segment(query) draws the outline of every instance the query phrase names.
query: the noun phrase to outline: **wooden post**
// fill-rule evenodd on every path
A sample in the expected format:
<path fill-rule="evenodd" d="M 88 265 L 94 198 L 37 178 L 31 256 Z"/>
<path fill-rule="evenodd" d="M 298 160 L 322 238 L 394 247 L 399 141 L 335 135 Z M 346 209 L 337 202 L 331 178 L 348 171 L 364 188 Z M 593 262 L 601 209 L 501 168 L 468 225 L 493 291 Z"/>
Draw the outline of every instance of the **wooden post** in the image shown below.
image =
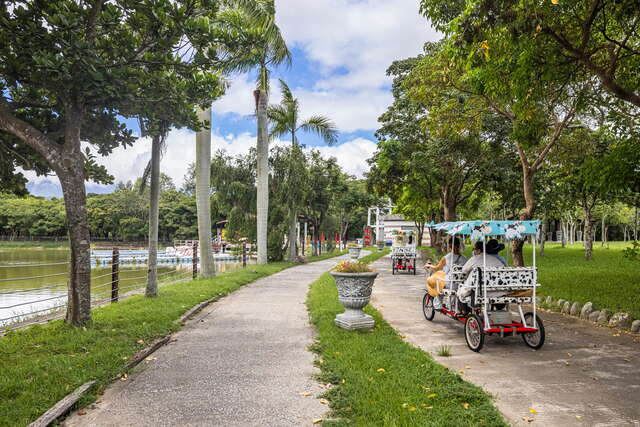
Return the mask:
<path fill-rule="evenodd" d="M 112 254 L 112 263 L 111 286 L 111 302 L 118 302 L 119 296 L 119 251 L 117 247 L 114 247 Z"/>
<path fill-rule="evenodd" d="M 193 254 L 192 263 L 193 279 L 196 279 L 198 274 L 198 269 L 197 265 L 198 261 L 198 242 L 196 241 L 194 242 L 193 243 Z"/>
<path fill-rule="evenodd" d="M 242 244 L 242 263 L 243 267 L 246 267 L 246 244 L 244 241 Z"/>

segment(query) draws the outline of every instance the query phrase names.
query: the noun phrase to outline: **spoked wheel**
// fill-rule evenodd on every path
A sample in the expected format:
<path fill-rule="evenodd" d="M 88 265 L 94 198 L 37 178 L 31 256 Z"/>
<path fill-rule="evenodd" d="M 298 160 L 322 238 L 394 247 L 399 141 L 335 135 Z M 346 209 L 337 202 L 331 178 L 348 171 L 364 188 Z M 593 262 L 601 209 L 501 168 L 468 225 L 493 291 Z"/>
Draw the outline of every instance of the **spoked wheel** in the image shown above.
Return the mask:
<path fill-rule="evenodd" d="M 395 275 L 396 267 L 396 263 L 394 259 L 392 257 L 392 275 Z"/>
<path fill-rule="evenodd" d="M 424 297 L 423 298 L 423 313 L 426 320 L 431 321 L 433 320 L 435 314 L 435 310 L 433 302 L 433 298 L 429 293 L 425 293 Z"/>
<path fill-rule="evenodd" d="M 541 319 L 536 315 L 536 324 L 538 331 L 532 332 L 522 333 L 522 337 L 525 344 L 529 347 L 536 350 L 541 348 L 543 346 L 545 339 L 545 331 L 543 323 Z M 533 325 L 533 316 L 534 316 L 532 312 L 528 312 L 524 314 L 524 318 L 528 326 Z"/>
<path fill-rule="evenodd" d="M 464 327 L 466 343 L 471 350 L 475 352 L 479 352 L 482 348 L 484 344 L 484 338 L 482 323 L 479 316 L 475 314 L 470 314 L 465 323 L 465 327 Z"/>

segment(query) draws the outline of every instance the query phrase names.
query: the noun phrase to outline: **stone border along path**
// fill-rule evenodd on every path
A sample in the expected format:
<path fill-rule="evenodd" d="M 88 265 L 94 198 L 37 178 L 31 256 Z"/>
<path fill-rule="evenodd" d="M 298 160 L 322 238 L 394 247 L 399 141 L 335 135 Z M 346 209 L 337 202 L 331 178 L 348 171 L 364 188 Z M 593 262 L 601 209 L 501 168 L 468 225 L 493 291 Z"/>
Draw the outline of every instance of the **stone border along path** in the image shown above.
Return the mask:
<path fill-rule="evenodd" d="M 322 417 L 329 409 L 314 397 L 326 391 L 311 377 L 317 372 L 313 365 L 314 355 L 306 349 L 312 343 L 313 333 L 305 303 L 309 285 L 338 262 L 347 259 L 346 255 L 290 268 L 246 285 L 196 314 L 191 322 L 173 336 L 171 343 L 157 351 L 124 381 L 118 381 L 110 386 L 94 405 L 74 413 L 63 422 L 65 426 L 305 426 Z"/>
<path fill-rule="evenodd" d="M 539 312 L 546 329 L 546 342 L 542 349 L 537 351 L 527 348 L 520 337 L 503 338 L 487 337 L 483 350 L 479 353 L 472 352 L 466 345 L 462 324 L 437 312 L 432 322 L 425 321 L 421 308 L 425 279 L 424 269 L 418 270 L 418 275 L 392 274 L 388 255 L 372 264 L 380 273 L 373 288 L 372 303 L 390 324 L 413 345 L 431 353 L 435 360 L 461 375 L 465 379 L 482 387 L 496 398 L 496 405 L 512 425 L 571 426 L 640 426 L 640 336 L 604 327 L 598 327 L 587 321 L 552 312 Z M 443 345 L 450 346 L 452 355 L 448 357 L 437 356 L 437 349 Z"/>

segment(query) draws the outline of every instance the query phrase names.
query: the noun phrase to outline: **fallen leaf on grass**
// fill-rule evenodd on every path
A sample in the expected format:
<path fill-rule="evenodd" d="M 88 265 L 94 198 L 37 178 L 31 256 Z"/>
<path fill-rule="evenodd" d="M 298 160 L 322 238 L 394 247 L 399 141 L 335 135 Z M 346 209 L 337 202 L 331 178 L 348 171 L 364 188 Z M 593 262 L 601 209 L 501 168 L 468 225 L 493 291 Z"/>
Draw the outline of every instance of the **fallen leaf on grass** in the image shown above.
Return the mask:
<path fill-rule="evenodd" d="M 431 399 L 432 398 L 436 397 L 437 395 L 436 393 L 433 393 L 428 395 L 427 394 L 427 398 Z"/>
<path fill-rule="evenodd" d="M 429 391 L 430 389 L 430 388 L 425 386 L 421 386 L 422 389 L 426 391 Z"/>
<path fill-rule="evenodd" d="M 421 406 L 426 409 L 429 410 L 433 409 L 433 406 L 427 406 L 427 404 L 425 403 L 421 403 Z"/>
<path fill-rule="evenodd" d="M 465 402 L 463 404 L 462 402 L 462 407 L 463 405 L 464 409 L 468 409 L 470 405 L 469 403 Z"/>
<path fill-rule="evenodd" d="M 383 368 L 379 368 L 377 371 L 377 372 L 384 373 L 385 371 L 385 369 Z"/>
<path fill-rule="evenodd" d="M 320 418 L 312 420 L 312 424 L 318 424 L 322 422 L 322 420 L 323 419 Z"/>
<path fill-rule="evenodd" d="M 325 399 L 320 399 L 320 403 L 323 404 L 327 405 L 328 403 L 329 402 Z"/>
<path fill-rule="evenodd" d="M 460 370 L 458 371 L 460 374 L 464 374 L 466 372 L 464 370 Z"/>
<path fill-rule="evenodd" d="M 415 411 L 416 409 L 416 407 L 414 406 L 409 406 L 407 409 L 410 411 Z"/>
<path fill-rule="evenodd" d="M 142 339 L 138 339 L 137 342 L 139 344 L 144 344 L 144 340 Z"/>

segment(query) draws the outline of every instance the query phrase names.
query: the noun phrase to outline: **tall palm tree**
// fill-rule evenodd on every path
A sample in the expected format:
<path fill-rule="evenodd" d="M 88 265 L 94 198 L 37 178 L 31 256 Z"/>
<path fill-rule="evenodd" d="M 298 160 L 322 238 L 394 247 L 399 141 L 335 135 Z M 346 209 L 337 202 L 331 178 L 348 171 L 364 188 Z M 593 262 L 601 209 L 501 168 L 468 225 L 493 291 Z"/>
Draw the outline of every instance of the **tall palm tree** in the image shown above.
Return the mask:
<path fill-rule="evenodd" d="M 207 122 L 206 126 L 196 133 L 196 146 L 195 187 L 197 214 L 199 247 L 200 251 L 200 268 L 199 275 L 204 278 L 213 277 L 215 273 L 212 249 L 210 186 L 211 154 L 211 107 L 198 110 L 198 119 L 202 122 Z M 193 256 L 196 257 L 198 253 L 194 252 Z"/>
<path fill-rule="evenodd" d="M 228 69 L 245 72 L 258 68 L 257 87 L 254 93 L 257 122 L 257 200 L 256 204 L 257 214 L 257 264 L 267 264 L 267 229 L 269 201 L 268 196 L 268 182 L 269 172 L 268 161 L 269 145 L 267 112 L 268 104 L 269 80 L 271 68 L 284 63 L 290 64 L 291 56 L 279 28 L 275 22 L 275 5 L 274 0 L 227 0 L 226 4 L 230 7 L 221 13 L 221 21 L 226 28 L 230 39 L 238 40 L 238 46 L 253 45 L 252 49 L 234 50 L 230 47 L 230 53 L 235 57 L 229 61 Z"/>
<path fill-rule="evenodd" d="M 160 161 L 163 154 L 166 149 L 166 140 L 168 135 L 169 127 L 167 122 L 163 120 L 158 121 L 145 125 L 144 119 L 139 119 L 139 124 L 142 137 L 148 136 L 152 136 L 152 155 L 150 160 L 144 170 L 139 191 L 143 193 L 149 181 L 150 193 L 149 218 L 149 230 L 148 263 L 147 282 L 145 294 L 148 297 L 154 297 L 158 295 L 157 275 L 157 259 L 159 215 L 160 177 Z"/>
<path fill-rule="evenodd" d="M 282 100 L 280 104 L 270 106 L 267 111 L 268 118 L 272 125 L 270 137 L 290 136 L 292 147 L 292 159 L 296 158 L 295 151 L 300 149 L 297 137 L 297 132 L 302 131 L 314 133 L 324 140 L 327 144 L 332 145 L 337 141 L 338 129 L 328 117 L 316 115 L 300 121 L 299 114 L 299 102 L 285 82 L 280 80 L 282 95 Z M 296 192 L 300 187 L 292 183 L 289 203 L 290 211 L 289 240 L 289 260 L 295 260 L 297 254 L 296 245 L 297 235 L 298 211 L 303 195 Z M 291 168 L 297 167 L 292 163 Z"/>

